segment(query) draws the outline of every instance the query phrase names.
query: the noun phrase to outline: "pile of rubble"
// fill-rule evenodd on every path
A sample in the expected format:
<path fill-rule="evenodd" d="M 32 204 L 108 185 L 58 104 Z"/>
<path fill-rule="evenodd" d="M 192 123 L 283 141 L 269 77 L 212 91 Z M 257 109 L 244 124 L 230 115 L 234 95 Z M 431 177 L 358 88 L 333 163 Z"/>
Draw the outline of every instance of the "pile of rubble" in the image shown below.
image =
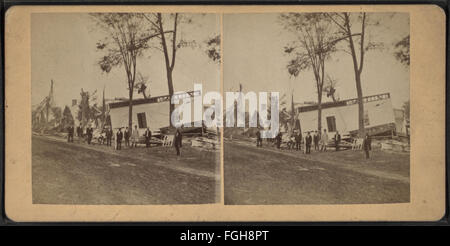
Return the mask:
<path fill-rule="evenodd" d="M 379 142 L 381 149 L 381 150 L 385 150 L 403 152 L 410 152 L 410 145 L 407 143 L 399 141 L 392 139 L 388 139 L 386 140 L 382 140 Z"/>
<path fill-rule="evenodd" d="M 198 137 L 191 139 L 191 146 L 194 147 L 199 148 L 202 150 L 207 150 L 212 151 L 219 150 L 220 143 L 219 142 L 217 138 Z"/>

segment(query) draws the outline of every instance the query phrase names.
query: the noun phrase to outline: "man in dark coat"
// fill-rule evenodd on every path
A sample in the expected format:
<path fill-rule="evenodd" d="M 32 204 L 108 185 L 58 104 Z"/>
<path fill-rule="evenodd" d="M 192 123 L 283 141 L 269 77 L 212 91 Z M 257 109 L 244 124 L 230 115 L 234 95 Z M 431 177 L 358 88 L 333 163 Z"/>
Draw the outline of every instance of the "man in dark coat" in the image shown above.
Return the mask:
<path fill-rule="evenodd" d="M 93 128 L 92 127 L 88 127 L 86 131 L 87 135 L 87 140 L 88 144 L 90 144 L 92 139 L 93 132 Z"/>
<path fill-rule="evenodd" d="M 68 132 L 68 142 L 73 142 L 73 140 L 74 128 L 71 126 L 70 126 L 67 128 Z"/>
<path fill-rule="evenodd" d="M 116 134 L 117 150 L 120 150 L 121 148 L 121 143 L 123 138 L 123 134 L 121 130 L 121 128 L 119 128 L 117 133 Z"/>
<path fill-rule="evenodd" d="M 282 133 L 280 131 L 276 137 L 276 145 L 278 149 L 280 149 L 282 137 Z"/>
<path fill-rule="evenodd" d="M 129 141 L 131 135 L 129 130 L 127 126 L 123 134 L 124 135 L 125 143 L 125 147 L 129 147 L 130 146 Z"/>
<path fill-rule="evenodd" d="M 296 148 L 297 151 L 301 150 L 301 146 L 302 134 L 300 130 L 295 136 Z"/>
<path fill-rule="evenodd" d="M 179 129 L 177 129 L 175 133 L 173 142 L 175 149 L 176 147 L 177 156 L 180 156 L 180 149 L 182 146 L 182 135 Z"/>
<path fill-rule="evenodd" d="M 339 151 L 339 145 L 341 140 L 341 136 L 337 130 L 334 138 L 336 151 Z"/>
<path fill-rule="evenodd" d="M 366 134 L 366 135 L 363 142 L 363 148 L 365 152 L 366 156 L 366 159 L 369 159 L 369 152 L 371 149 L 371 139 L 369 135 L 370 134 Z"/>
<path fill-rule="evenodd" d="M 106 133 L 106 136 L 107 146 L 111 146 L 112 132 L 113 131 L 109 128 L 107 128 L 105 129 Z"/>
<path fill-rule="evenodd" d="M 258 129 L 256 133 L 256 139 L 257 137 L 256 142 L 256 146 L 258 147 L 262 147 L 262 141 L 260 129 Z"/>
<path fill-rule="evenodd" d="M 320 137 L 318 133 L 317 132 L 316 130 L 313 137 L 314 146 L 314 150 L 319 150 L 319 143 Z"/>
<path fill-rule="evenodd" d="M 152 135 L 152 133 L 150 129 L 148 127 L 144 133 L 145 140 L 146 142 L 146 146 L 147 148 L 150 147 L 150 143 Z"/>
<path fill-rule="evenodd" d="M 305 137 L 306 149 L 306 154 L 310 154 L 311 146 L 312 142 L 312 138 L 310 134 L 310 132 L 308 132 L 306 138 Z"/>
<path fill-rule="evenodd" d="M 76 129 L 77 137 L 80 138 L 82 134 L 82 129 L 80 124 Z"/>

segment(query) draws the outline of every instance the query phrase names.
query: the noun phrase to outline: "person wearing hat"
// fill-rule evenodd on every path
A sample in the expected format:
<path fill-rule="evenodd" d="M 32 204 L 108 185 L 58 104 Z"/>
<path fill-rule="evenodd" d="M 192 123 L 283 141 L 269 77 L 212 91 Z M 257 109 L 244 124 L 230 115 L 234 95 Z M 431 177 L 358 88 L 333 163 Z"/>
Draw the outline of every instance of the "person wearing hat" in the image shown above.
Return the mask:
<path fill-rule="evenodd" d="M 341 136 L 337 130 L 334 138 L 336 151 L 339 151 L 339 145 L 341 140 Z"/>
<path fill-rule="evenodd" d="M 180 150 L 182 147 L 182 135 L 179 128 L 178 127 L 175 133 L 173 143 L 176 150 L 177 156 L 179 156 L 181 155 L 181 151 Z"/>
<path fill-rule="evenodd" d="M 258 147 L 262 147 L 262 140 L 261 135 L 261 131 L 258 127 L 256 134 L 256 146 Z"/>
<path fill-rule="evenodd" d="M 130 147 L 137 147 L 137 144 L 139 140 L 139 131 L 137 127 L 137 125 L 135 125 L 135 127 L 132 132 L 132 146 Z"/>
<path fill-rule="evenodd" d="M 123 131 L 122 133 L 121 128 L 119 128 L 116 134 L 116 148 L 117 150 L 121 150 L 121 144 L 123 137 Z"/>
<path fill-rule="evenodd" d="M 309 131 L 308 133 L 307 131 L 307 135 L 305 139 L 306 145 L 306 154 L 310 154 L 311 151 L 309 150 L 311 150 L 312 138 Z"/>
<path fill-rule="evenodd" d="M 152 135 L 152 133 L 150 129 L 148 127 L 144 133 L 146 144 L 147 149 L 149 146 L 150 148 L 150 143 Z"/>
<path fill-rule="evenodd" d="M 296 133 L 295 135 L 295 139 L 296 149 L 297 151 L 301 150 L 301 144 L 302 136 L 301 131 L 298 131 L 297 135 Z"/>
<path fill-rule="evenodd" d="M 363 148 L 365 152 L 366 156 L 366 160 L 367 159 L 371 158 L 369 156 L 369 152 L 371 149 L 371 139 L 368 133 L 367 133 L 364 139 L 363 144 Z"/>

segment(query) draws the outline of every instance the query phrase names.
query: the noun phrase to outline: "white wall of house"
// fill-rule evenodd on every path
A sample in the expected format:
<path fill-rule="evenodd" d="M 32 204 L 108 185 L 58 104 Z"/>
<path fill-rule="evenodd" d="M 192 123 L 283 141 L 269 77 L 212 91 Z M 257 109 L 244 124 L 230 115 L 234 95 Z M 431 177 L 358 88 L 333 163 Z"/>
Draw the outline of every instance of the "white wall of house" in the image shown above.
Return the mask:
<path fill-rule="evenodd" d="M 337 130 L 341 133 L 347 133 L 351 131 L 358 130 L 358 103 L 346 106 L 334 107 L 322 109 L 322 119 L 321 124 L 323 129 L 329 130 L 327 126 L 327 117 L 334 116 Z M 391 98 L 381 100 L 368 102 L 364 103 L 364 109 L 368 114 L 368 122 L 369 124 L 364 127 L 372 127 L 391 123 L 395 123 L 394 114 Z M 319 111 L 315 110 L 314 111 L 302 112 L 299 115 L 301 126 L 303 132 L 317 130 L 318 112 Z"/>
<path fill-rule="evenodd" d="M 146 122 L 151 131 L 156 131 L 163 127 L 166 127 L 170 125 L 169 111 L 170 107 L 169 101 L 163 101 L 165 102 L 149 103 L 143 104 L 133 105 L 133 129 L 135 124 L 140 128 L 138 121 L 138 114 L 145 113 Z M 128 114 L 129 106 L 123 106 L 125 107 L 111 108 L 109 112 L 113 129 L 121 127 L 128 127 Z M 191 118 L 185 117 L 181 112 L 181 122 L 189 123 L 194 121 L 194 105 L 191 100 L 190 107 L 191 105 Z M 179 105 L 175 105 L 176 109 Z"/>
<path fill-rule="evenodd" d="M 133 122 L 133 129 L 134 125 L 138 125 L 138 113 L 145 113 L 146 122 L 148 127 L 153 131 L 158 130 L 163 127 L 166 127 L 170 125 L 169 110 L 170 105 L 168 100 L 167 102 L 151 103 L 141 104 L 137 105 L 133 105 L 133 114 L 132 118 Z M 109 113 L 110 115 L 112 128 L 115 129 L 121 127 L 128 127 L 128 116 L 129 106 L 123 106 L 125 107 L 111 108 Z"/>

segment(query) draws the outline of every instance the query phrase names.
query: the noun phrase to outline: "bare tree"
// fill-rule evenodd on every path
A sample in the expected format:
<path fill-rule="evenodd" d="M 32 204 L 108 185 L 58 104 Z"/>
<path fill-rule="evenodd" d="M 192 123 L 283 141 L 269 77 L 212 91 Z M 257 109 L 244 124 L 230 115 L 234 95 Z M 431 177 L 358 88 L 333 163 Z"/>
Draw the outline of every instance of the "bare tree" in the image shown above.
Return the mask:
<path fill-rule="evenodd" d="M 177 37 L 178 27 L 181 19 L 178 13 L 172 14 L 165 14 L 163 18 L 163 13 L 150 13 L 141 15 L 147 20 L 150 25 L 150 32 L 154 32 L 159 34 L 158 37 L 160 40 L 160 44 L 164 57 L 167 78 L 168 90 L 170 96 L 174 95 L 173 76 L 173 72 L 175 65 L 177 50 L 185 44 L 182 42 L 177 42 Z M 170 103 L 170 116 L 174 110 L 174 105 Z M 170 26 L 168 31 L 166 29 L 168 24 Z"/>
<path fill-rule="evenodd" d="M 325 78 L 325 61 L 330 58 L 331 54 L 335 51 L 334 45 L 336 39 L 331 30 L 332 23 L 329 19 L 325 17 L 323 13 L 290 13 L 286 14 L 281 14 L 279 18 L 285 29 L 293 33 L 298 38 L 293 43 L 285 48 L 284 52 L 294 57 L 289 62 L 287 66 L 288 73 L 292 76 L 297 77 L 302 70 L 311 69 L 314 75 L 317 95 L 318 99 L 318 130 L 320 133 L 321 129 L 322 97 Z"/>
<path fill-rule="evenodd" d="M 365 135 L 364 118 L 364 112 L 363 95 L 361 81 L 361 76 L 364 66 L 364 60 L 366 52 L 374 48 L 379 48 L 381 45 L 367 39 L 367 27 L 373 25 L 378 25 L 378 21 L 370 21 L 367 14 L 365 12 L 361 13 L 347 13 L 327 13 L 326 15 L 335 25 L 338 31 L 337 32 L 340 38 L 336 40 L 343 40 L 347 41 L 348 46 L 345 52 L 351 55 L 353 64 L 358 103 L 358 133 L 361 138 Z M 354 31 L 355 25 L 359 32 Z"/>
<path fill-rule="evenodd" d="M 149 34 L 143 26 L 141 15 L 132 13 L 95 13 L 91 15 L 97 26 L 101 30 L 105 33 L 105 40 L 99 41 L 97 44 L 97 49 L 105 52 L 105 54 L 98 63 L 103 72 L 109 73 L 113 67 L 123 66 L 126 72 L 127 82 L 129 93 L 129 118 L 128 127 L 132 129 L 132 103 L 135 84 L 137 64 L 137 58 L 142 55 L 143 51 L 148 48 L 148 40 L 159 35 L 157 34 Z"/>

